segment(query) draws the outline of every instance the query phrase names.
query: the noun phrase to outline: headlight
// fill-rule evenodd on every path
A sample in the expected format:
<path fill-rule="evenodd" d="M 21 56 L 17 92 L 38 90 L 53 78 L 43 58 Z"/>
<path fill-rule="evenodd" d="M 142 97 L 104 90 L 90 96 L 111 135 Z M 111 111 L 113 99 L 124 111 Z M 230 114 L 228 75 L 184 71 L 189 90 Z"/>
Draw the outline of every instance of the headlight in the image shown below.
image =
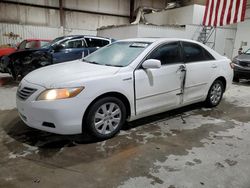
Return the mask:
<path fill-rule="evenodd" d="M 54 89 L 50 89 L 45 91 L 41 93 L 37 99 L 38 100 L 50 100 L 63 99 L 75 97 L 77 95 L 85 88 L 83 87 L 80 87 L 76 88 L 66 88 Z"/>

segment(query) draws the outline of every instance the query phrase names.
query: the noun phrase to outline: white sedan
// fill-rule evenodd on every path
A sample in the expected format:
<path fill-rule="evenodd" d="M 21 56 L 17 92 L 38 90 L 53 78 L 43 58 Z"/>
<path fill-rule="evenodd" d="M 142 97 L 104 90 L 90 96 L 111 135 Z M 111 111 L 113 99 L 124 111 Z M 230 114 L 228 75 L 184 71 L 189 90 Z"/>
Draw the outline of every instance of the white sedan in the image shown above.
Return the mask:
<path fill-rule="evenodd" d="M 18 89 L 16 98 L 18 111 L 21 118 L 28 126 L 38 129 L 59 134 L 76 134 L 87 131 L 96 137 L 104 139 L 114 136 L 121 128 L 126 121 L 130 121 L 187 105 L 203 101 L 210 107 L 217 106 L 220 102 L 224 92 L 232 84 L 233 71 L 230 65 L 230 60 L 220 55 L 206 46 L 195 41 L 180 39 L 140 38 L 142 39 L 130 39 L 118 41 L 95 52 L 84 59 L 45 67 L 34 71 L 27 75 L 21 82 Z"/>

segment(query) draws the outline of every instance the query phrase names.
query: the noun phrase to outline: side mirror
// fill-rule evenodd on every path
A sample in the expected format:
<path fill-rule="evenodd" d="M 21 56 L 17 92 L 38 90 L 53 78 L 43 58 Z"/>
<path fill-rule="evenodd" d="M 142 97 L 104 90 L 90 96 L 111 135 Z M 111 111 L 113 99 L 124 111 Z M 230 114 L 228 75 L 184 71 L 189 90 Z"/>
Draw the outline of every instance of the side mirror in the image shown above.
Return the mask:
<path fill-rule="evenodd" d="M 142 63 L 142 67 L 145 69 L 157 69 L 161 67 L 161 61 L 154 59 L 149 59 L 147 60 Z"/>

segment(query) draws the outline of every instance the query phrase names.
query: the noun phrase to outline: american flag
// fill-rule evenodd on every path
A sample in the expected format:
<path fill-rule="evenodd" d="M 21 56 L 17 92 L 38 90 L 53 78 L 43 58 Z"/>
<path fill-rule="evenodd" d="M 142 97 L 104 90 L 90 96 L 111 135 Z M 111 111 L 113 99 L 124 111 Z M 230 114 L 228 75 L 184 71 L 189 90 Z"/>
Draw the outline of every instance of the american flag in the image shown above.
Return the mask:
<path fill-rule="evenodd" d="M 206 4 L 205 15 L 204 13 L 203 24 L 205 26 L 222 26 L 239 22 L 244 21 L 245 17 L 246 10 L 247 0 L 207 0 Z"/>

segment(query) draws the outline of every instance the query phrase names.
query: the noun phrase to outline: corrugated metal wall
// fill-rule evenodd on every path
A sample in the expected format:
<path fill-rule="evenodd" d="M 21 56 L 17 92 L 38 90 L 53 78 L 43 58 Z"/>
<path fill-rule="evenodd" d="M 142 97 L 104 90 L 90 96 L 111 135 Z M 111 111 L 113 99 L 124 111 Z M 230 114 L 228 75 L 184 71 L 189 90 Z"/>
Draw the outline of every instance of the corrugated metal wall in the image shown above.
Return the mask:
<path fill-rule="evenodd" d="M 19 24 L 14 24 L 0 23 L 0 44 L 15 44 L 22 41 L 23 39 L 32 38 L 53 39 L 57 37 L 62 35 L 63 32 L 61 28 L 50 27 L 40 26 L 23 25 Z M 96 35 L 97 32 L 94 30 L 73 29 L 67 29 L 65 30 L 64 31 L 65 35 L 81 34 L 82 35 Z M 13 37 L 5 36 L 11 33 L 15 34 L 13 35 L 18 35 L 18 37 Z"/>
<path fill-rule="evenodd" d="M 87 34 L 96 35 L 96 29 L 103 26 L 129 24 L 130 4 L 130 0 L 64 0 L 64 8 L 97 12 L 97 14 L 87 13 L 72 11 L 65 11 L 65 30 L 60 29 L 60 17 L 58 9 L 49 9 L 45 8 L 3 3 L 0 2 L 0 44 L 13 43 L 14 41 L 3 35 L 11 32 L 21 36 L 21 38 L 54 38 L 61 35 L 72 34 Z M 37 1 L 29 0 L 6 0 L 13 2 L 34 4 L 55 7 L 59 7 L 59 0 L 41 0 Z M 165 5 L 165 0 L 135 0 L 135 9 L 139 6 L 151 6 L 155 8 L 163 8 Z M 103 15 L 101 13 L 117 14 L 117 16 Z"/>

